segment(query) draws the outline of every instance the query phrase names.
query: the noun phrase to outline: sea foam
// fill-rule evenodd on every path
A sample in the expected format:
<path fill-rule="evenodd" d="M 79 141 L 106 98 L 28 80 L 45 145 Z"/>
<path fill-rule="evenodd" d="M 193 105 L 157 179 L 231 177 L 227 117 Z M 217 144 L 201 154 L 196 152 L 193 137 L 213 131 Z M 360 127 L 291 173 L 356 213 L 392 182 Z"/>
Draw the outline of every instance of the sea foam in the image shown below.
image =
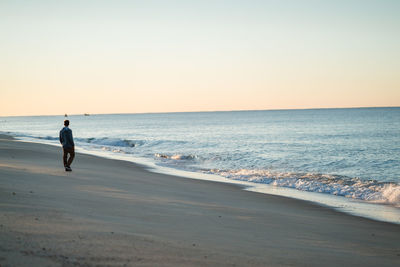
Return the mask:
<path fill-rule="evenodd" d="M 311 173 L 277 172 L 266 170 L 250 170 L 246 169 L 234 170 L 224 170 L 213 169 L 209 170 L 203 170 L 204 173 L 215 174 L 222 176 L 229 179 L 258 183 L 269 184 L 275 186 L 293 188 L 298 190 L 336 195 L 378 203 L 388 204 L 400 207 L 400 185 L 396 183 L 379 182 L 374 180 L 369 180 L 365 181 L 359 178 L 352 178 L 344 176 L 323 174 Z"/>

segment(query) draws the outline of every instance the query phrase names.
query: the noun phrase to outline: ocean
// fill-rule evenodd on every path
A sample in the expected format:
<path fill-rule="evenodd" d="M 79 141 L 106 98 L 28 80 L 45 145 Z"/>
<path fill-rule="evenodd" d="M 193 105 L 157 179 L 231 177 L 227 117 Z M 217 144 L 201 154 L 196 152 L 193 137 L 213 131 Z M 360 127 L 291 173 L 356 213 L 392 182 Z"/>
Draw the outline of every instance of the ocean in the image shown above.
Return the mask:
<path fill-rule="evenodd" d="M 144 163 L 161 172 L 177 173 L 191 177 L 220 180 L 226 182 L 242 183 L 250 190 L 284 195 L 312 201 L 363 216 L 400 223 L 400 108 L 368 108 L 244 111 L 175 113 L 139 114 L 68 115 L 76 146 L 80 152 Z M 0 132 L 8 134 L 22 140 L 57 145 L 59 146 L 58 134 L 63 125 L 64 116 L 32 116 L 28 117 L 0 117 Z"/>

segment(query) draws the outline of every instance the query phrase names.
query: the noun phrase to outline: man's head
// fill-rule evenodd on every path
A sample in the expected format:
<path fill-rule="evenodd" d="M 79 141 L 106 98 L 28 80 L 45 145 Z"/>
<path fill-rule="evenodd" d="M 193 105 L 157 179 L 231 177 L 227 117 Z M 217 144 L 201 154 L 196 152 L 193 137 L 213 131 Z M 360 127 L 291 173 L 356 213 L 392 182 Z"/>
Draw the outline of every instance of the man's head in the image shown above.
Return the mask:
<path fill-rule="evenodd" d="M 69 126 L 69 120 L 65 120 L 64 122 L 64 126 Z"/>

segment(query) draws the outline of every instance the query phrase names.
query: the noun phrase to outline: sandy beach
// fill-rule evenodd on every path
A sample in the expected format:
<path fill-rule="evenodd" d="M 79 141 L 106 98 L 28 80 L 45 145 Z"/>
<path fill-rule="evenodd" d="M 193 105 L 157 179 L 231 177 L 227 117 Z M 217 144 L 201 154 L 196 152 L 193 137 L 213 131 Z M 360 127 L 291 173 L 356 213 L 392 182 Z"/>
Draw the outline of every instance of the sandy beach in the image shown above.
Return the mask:
<path fill-rule="evenodd" d="M 0 135 L 0 266 L 7 266 L 397 266 L 400 262 L 400 225 L 379 222 L 342 213 L 304 201 L 245 191 L 236 185 L 204 181 L 153 173 L 142 166 L 129 162 L 108 159 L 77 153 L 71 174 L 64 171 L 61 158 L 61 149 L 53 146 L 16 141 L 6 135 Z"/>

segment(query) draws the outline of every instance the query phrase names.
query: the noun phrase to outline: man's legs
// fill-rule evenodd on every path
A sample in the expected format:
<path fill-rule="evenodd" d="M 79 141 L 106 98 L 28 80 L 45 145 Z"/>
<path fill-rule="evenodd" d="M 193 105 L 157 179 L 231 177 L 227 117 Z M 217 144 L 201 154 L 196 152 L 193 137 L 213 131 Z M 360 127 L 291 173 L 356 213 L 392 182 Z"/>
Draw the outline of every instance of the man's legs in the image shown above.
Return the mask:
<path fill-rule="evenodd" d="M 64 167 L 70 167 L 71 164 L 73 160 L 75 155 L 74 148 L 63 148 L 63 159 Z M 68 159 L 68 155 L 69 153 L 69 157 Z"/>
<path fill-rule="evenodd" d="M 64 167 L 68 166 L 67 165 L 68 150 L 67 148 L 63 148 L 63 159 Z"/>
<path fill-rule="evenodd" d="M 69 158 L 67 164 L 68 167 L 70 167 L 70 164 L 71 166 L 73 160 L 75 156 L 74 148 L 71 148 L 69 152 Z"/>

